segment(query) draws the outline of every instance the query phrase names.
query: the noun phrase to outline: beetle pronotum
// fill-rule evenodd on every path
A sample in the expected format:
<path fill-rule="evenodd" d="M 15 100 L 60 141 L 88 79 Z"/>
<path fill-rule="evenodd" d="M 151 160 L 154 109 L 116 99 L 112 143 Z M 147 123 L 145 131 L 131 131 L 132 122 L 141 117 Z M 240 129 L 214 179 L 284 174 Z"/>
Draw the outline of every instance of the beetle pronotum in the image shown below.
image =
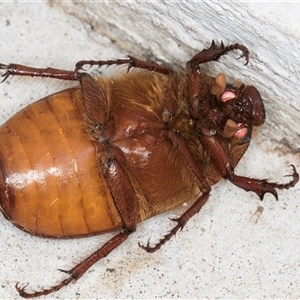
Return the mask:
<path fill-rule="evenodd" d="M 23 76 L 46 77 L 68 80 L 79 81 L 80 85 L 47 97 L 25 108 L 5 123 L 0 129 L 0 207 L 5 217 L 23 230 L 39 236 L 61 238 L 93 235 L 115 230 L 120 231 L 99 249 L 66 273 L 68 277 L 56 285 L 44 290 L 28 292 L 17 284 L 16 288 L 21 296 L 27 298 L 50 294 L 69 284 L 72 280 L 80 278 L 93 264 L 108 254 L 125 240 L 136 229 L 137 223 L 188 201 L 196 199 L 190 207 L 178 218 L 173 220 L 176 224 L 172 230 L 153 246 L 149 244 L 139 246 L 149 252 L 156 251 L 181 229 L 193 215 L 199 211 L 208 199 L 212 185 L 224 178 L 246 191 L 253 191 L 262 199 L 267 192 L 277 197 L 276 189 L 287 189 L 294 186 L 300 178 L 293 164 L 291 179 L 288 183 L 280 184 L 236 175 L 233 170 L 249 145 L 253 128 L 265 122 L 265 109 L 259 93 L 255 87 L 242 84 L 238 86 L 227 83 L 225 74 L 219 74 L 214 78 L 201 73 L 199 65 L 211 61 L 215 61 L 232 50 L 240 50 L 248 63 L 249 57 L 248 48 L 238 44 L 217 47 L 214 42 L 208 49 L 204 49 L 187 62 L 185 74 L 180 74 L 167 67 L 151 62 L 145 62 L 130 56 L 123 59 L 100 61 L 81 61 L 77 63 L 74 72 L 48 68 L 43 69 L 14 64 L 0 64 L 0 69 L 5 70 L 4 81 L 10 76 Z M 111 78 L 101 77 L 94 78 L 82 70 L 82 66 L 93 66 L 128 65 L 128 72 Z"/>

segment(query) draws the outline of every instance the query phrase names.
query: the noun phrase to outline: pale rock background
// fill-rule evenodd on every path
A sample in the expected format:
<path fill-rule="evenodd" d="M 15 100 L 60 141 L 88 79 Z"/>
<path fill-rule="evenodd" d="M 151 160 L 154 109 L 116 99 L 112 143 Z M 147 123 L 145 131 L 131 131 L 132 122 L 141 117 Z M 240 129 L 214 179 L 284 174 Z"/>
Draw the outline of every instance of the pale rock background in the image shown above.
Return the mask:
<path fill-rule="evenodd" d="M 266 105 L 267 121 L 255 138 L 236 170 L 237 174 L 282 181 L 284 176 L 290 172 L 289 164 L 293 163 L 300 169 L 299 107 L 300 49 L 300 3 L 201 2 L 187 1 L 145 1 L 31 2 L 19 1 L 0 3 L 0 63 L 14 62 L 34 66 L 72 69 L 77 61 L 83 59 L 102 59 L 123 57 L 128 54 L 169 64 L 178 69 L 184 67 L 185 62 L 200 50 L 209 46 L 212 39 L 227 44 L 237 42 L 244 44 L 250 49 L 250 64 L 245 67 L 242 60 L 236 60 L 240 53 L 232 53 L 221 59 L 219 63 L 211 63 L 201 69 L 213 75 L 221 71 L 226 73 L 231 81 L 236 79 L 255 85 L 260 91 Z M 300 294 L 299 211 L 300 191 L 299 186 L 288 191 L 279 192 L 278 202 L 269 194 L 262 203 L 253 193 L 246 193 L 229 183 L 222 181 L 213 188 L 210 199 L 201 212 L 194 217 L 180 233 L 155 254 L 148 254 L 138 247 L 138 241 L 146 242 L 150 236 L 154 240 L 171 228 L 172 224 L 167 218 L 176 215 L 176 211 L 157 216 L 139 225 L 136 233 L 106 258 L 92 267 L 79 281 L 48 297 L 59 299 L 118 298 L 299 298 Z M 28 288 L 47 287 L 65 277 L 57 269 L 68 269 L 99 247 L 109 236 L 104 236 L 72 240 L 55 240 L 33 237 L 20 231 L 0 215 L 0 252 L 1 258 L 0 279 L 0 298 L 16 299 L 15 282 L 30 283 Z M 0 119 L 2 123 L 26 105 L 71 85 L 50 79 L 12 78 L 0 85 Z M 262 214 L 255 213 L 260 206 L 264 208 Z"/>

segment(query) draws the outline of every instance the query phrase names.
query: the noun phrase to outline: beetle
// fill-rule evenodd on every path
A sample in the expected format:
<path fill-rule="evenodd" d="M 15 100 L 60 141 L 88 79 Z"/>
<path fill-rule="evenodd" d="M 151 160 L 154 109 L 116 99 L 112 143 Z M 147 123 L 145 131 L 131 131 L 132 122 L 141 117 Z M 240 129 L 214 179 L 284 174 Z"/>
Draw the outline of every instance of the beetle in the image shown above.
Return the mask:
<path fill-rule="evenodd" d="M 193 202 L 180 217 L 172 220 L 176 223 L 172 230 L 155 244 L 138 245 L 148 252 L 155 252 L 183 227 L 191 217 L 201 209 L 208 199 L 212 185 L 224 178 L 246 191 L 254 191 L 262 201 L 265 194 L 270 193 L 277 199 L 277 189 L 290 189 L 300 180 L 295 166 L 291 165 L 293 172 L 288 183 L 277 183 L 236 175 L 233 170 L 249 146 L 253 128 L 263 125 L 265 118 L 265 108 L 259 92 L 254 86 L 242 84 L 235 85 L 227 83 L 225 74 L 219 74 L 214 78 L 201 73 L 200 65 L 218 59 L 229 52 L 239 49 L 248 64 L 249 54 L 247 47 L 239 44 L 224 46 L 223 41 L 219 46 L 213 41 L 210 47 L 201 51 L 187 62 L 185 73 L 181 74 L 168 67 L 150 61 L 143 61 L 131 56 L 123 59 L 92 61 L 86 60 L 78 62 L 74 70 L 70 71 L 48 68 L 36 68 L 15 64 L 0 64 L 0 69 L 4 70 L 3 81 L 12 76 L 50 77 L 64 80 L 79 81 L 79 86 L 62 91 L 31 104 L 7 121 L 0 129 L 0 208 L 5 217 L 19 228 L 34 235 L 52 238 L 74 238 L 118 230 L 117 234 L 100 248 L 70 270 L 61 270 L 69 276 L 53 287 L 37 291 L 28 292 L 17 283 L 16 288 L 22 298 L 30 298 L 49 294 L 69 284 L 73 279 L 78 279 L 94 264 L 126 240 L 129 235 L 135 231 L 138 223 L 162 212 L 178 206 L 188 201 Z M 109 77 L 93 77 L 82 67 L 128 65 L 127 73 Z"/>

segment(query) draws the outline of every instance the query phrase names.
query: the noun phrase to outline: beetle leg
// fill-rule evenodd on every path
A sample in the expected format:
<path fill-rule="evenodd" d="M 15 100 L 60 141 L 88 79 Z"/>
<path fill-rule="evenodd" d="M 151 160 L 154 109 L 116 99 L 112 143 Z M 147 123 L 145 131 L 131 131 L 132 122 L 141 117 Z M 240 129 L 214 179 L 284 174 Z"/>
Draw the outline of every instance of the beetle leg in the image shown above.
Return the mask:
<path fill-rule="evenodd" d="M 209 197 L 209 191 L 204 191 L 189 208 L 189 209 L 182 214 L 179 218 L 173 218 L 170 220 L 177 222 L 177 225 L 171 229 L 171 231 L 160 239 L 160 241 L 153 246 L 150 246 L 150 241 L 148 241 L 146 245 L 142 245 L 139 241 L 138 246 L 140 247 L 149 253 L 152 253 L 158 250 L 177 233 L 179 229 L 182 230 L 190 218 L 197 213 L 198 213 L 203 206 L 205 204 Z"/>
<path fill-rule="evenodd" d="M 158 73 L 168 75 L 176 72 L 169 68 L 152 61 L 144 61 L 128 55 L 127 58 L 123 59 L 105 60 L 84 60 L 77 62 L 76 67 L 74 72 L 78 72 L 81 69 L 86 65 L 92 66 L 96 66 L 100 67 L 102 66 L 121 65 L 128 64 L 127 73 L 132 68 L 136 68 L 145 69 L 150 71 L 154 71 Z"/>
<path fill-rule="evenodd" d="M 93 60 L 82 60 L 77 63 L 74 71 L 70 71 L 51 68 L 36 68 L 18 64 L 11 64 L 7 65 L 0 63 L 0 68 L 7 71 L 2 75 L 3 79 L 2 82 L 6 80 L 10 75 L 19 76 L 44 77 L 74 81 L 79 79 L 80 69 L 85 65 L 94 66 L 92 65 L 102 66 L 119 65 L 128 64 L 128 72 L 132 67 L 145 69 L 150 71 L 154 71 L 163 74 L 168 75 L 175 72 L 169 68 L 150 61 L 150 62 L 140 60 L 129 55 L 128 58 L 111 60 L 101 60 L 97 61 Z M 231 51 L 238 49 L 244 53 L 239 57 L 246 57 L 246 65 L 249 60 L 249 51 L 244 45 L 234 44 L 225 47 L 222 41 L 220 48 L 216 46 L 214 40 L 209 48 L 203 50 L 196 55 L 187 63 L 188 69 L 191 68 L 193 74 L 197 70 L 199 64 L 217 60 L 222 56 Z"/>
<path fill-rule="evenodd" d="M 10 75 L 17 76 L 24 76 L 39 77 L 43 77 L 54 78 L 64 80 L 72 80 L 70 81 L 78 80 L 78 72 L 62 70 L 58 69 L 48 68 L 36 68 L 18 64 L 11 64 L 7 65 L 3 64 L 0 64 L 0 69 L 6 70 L 6 72 L 2 75 L 1 75 L 4 79 L 1 81 L 4 82 Z"/>
<path fill-rule="evenodd" d="M 212 160 L 222 176 L 230 181 L 237 186 L 247 191 L 252 191 L 256 193 L 259 197 L 261 201 L 266 193 L 271 193 L 276 199 L 278 198 L 276 189 L 288 189 L 296 184 L 299 180 L 299 175 L 296 170 L 296 169 L 292 164 L 293 172 L 292 177 L 293 177 L 291 181 L 285 184 L 280 184 L 257 179 L 240 176 L 234 174 L 234 171 L 228 159 L 228 155 L 220 143 L 216 136 L 209 132 L 209 129 L 202 125 L 199 128 L 199 139 L 204 147 L 209 151 L 211 160 Z"/>
<path fill-rule="evenodd" d="M 193 57 L 187 64 L 192 64 L 190 65 L 195 66 L 204 63 L 212 61 L 216 61 L 222 56 L 233 50 L 238 50 L 242 51 L 242 55 L 239 58 L 245 57 L 246 61 L 245 65 L 247 65 L 249 61 L 249 52 L 248 48 L 242 45 L 235 43 L 225 47 L 222 41 L 220 46 L 217 46 L 214 41 L 213 39 L 212 42 L 211 46 L 207 49 L 205 49 L 200 52 Z"/>
<path fill-rule="evenodd" d="M 292 178 L 289 182 L 284 184 L 269 182 L 268 181 L 264 179 L 262 180 L 251 178 L 236 175 L 232 172 L 228 172 L 227 179 L 237 186 L 247 191 L 252 191 L 256 193 L 262 201 L 264 199 L 263 198 L 266 193 L 271 193 L 278 201 L 278 195 L 276 189 L 288 189 L 295 186 L 296 184 L 299 180 L 299 175 L 294 165 L 291 165 L 294 174 L 288 175 L 285 176 L 291 176 Z"/>
<path fill-rule="evenodd" d="M 139 243 L 140 247 L 148 252 L 152 253 L 156 251 L 162 247 L 170 238 L 176 234 L 179 229 L 182 230 L 185 225 L 192 216 L 199 212 L 208 199 L 209 195 L 211 189 L 205 177 L 201 171 L 194 157 L 186 143 L 184 139 L 178 132 L 174 132 L 173 130 L 168 130 L 168 137 L 174 144 L 176 146 L 191 170 L 194 174 L 196 178 L 197 184 L 202 192 L 200 196 L 196 200 L 179 218 L 171 219 L 178 224 L 166 235 L 157 243 L 151 247 L 149 242 L 144 246 Z"/>
<path fill-rule="evenodd" d="M 110 117 L 106 102 L 103 101 L 101 87 L 99 83 L 93 77 L 88 74 L 83 74 L 80 79 L 81 83 L 81 87 L 85 110 L 87 124 L 89 129 L 93 130 L 92 137 L 96 140 L 95 145 L 102 168 L 102 171 L 106 179 L 113 199 L 124 225 L 124 229 L 131 232 L 135 231 L 138 220 L 138 202 L 136 194 L 131 184 L 129 174 L 126 173 L 126 168 L 121 167 L 127 164 L 124 154 L 119 148 L 115 147 L 111 144 L 111 138 L 113 138 L 114 131 L 113 129 L 115 125 L 113 120 Z"/>
<path fill-rule="evenodd" d="M 238 58 L 245 57 L 246 61 L 245 65 L 247 65 L 249 60 L 249 53 L 248 49 L 244 46 L 239 44 L 233 44 L 225 47 L 222 41 L 221 46 L 217 46 L 213 39 L 211 46 L 207 49 L 203 50 L 194 56 L 191 60 L 187 62 L 186 66 L 187 74 L 187 80 L 189 88 L 189 96 L 190 102 L 191 116 L 196 119 L 201 115 L 205 115 L 208 113 L 206 111 L 210 109 L 207 103 L 201 101 L 200 93 L 203 89 L 203 84 L 201 81 L 199 74 L 199 65 L 208 62 L 212 61 L 216 61 L 222 56 L 233 50 L 242 50 L 242 55 Z"/>
<path fill-rule="evenodd" d="M 42 77 L 53 78 L 57 79 L 74 81 L 79 80 L 80 76 L 80 71 L 85 65 L 102 67 L 101 66 L 121 65 L 128 64 L 127 73 L 132 68 L 139 68 L 157 72 L 163 74 L 168 75 L 175 72 L 171 69 L 167 67 L 158 64 L 154 62 L 150 61 L 149 62 L 140 60 L 129 55 L 128 58 L 121 59 L 107 60 L 84 60 L 77 62 L 74 71 L 70 71 L 51 68 L 36 68 L 18 64 L 12 64 L 6 65 L 0 63 L 0 69 L 7 70 L 2 76 L 3 78 L 2 83 L 11 75 L 16 76 L 21 76 Z"/>
<path fill-rule="evenodd" d="M 199 212 L 208 199 L 211 188 L 202 172 L 201 171 L 190 149 L 187 145 L 185 139 L 181 136 L 180 132 L 172 130 L 173 113 L 176 109 L 174 106 L 174 102 L 172 98 L 172 93 L 170 91 L 174 90 L 174 85 L 176 85 L 177 78 L 176 73 L 172 74 L 171 72 L 168 77 L 165 90 L 165 106 L 162 115 L 163 122 L 164 122 L 166 127 L 168 138 L 174 145 L 178 150 L 183 157 L 186 162 L 188 166 L 195 176 L 195 179 L 199 188 L 202 192 L 200 196 L 196 200 L 179 218 L 171 219 L 176 222 L 177 222 L 176 226 L 172 228 L 172 230 L 162 238 L 154 246 L 150 246 L 149 240 L 145 246 L 139 243 L 140 247 L 148 252 L 153 253 L 159 249 L 177 233 L 179 229 L 182 230 L 185 225 L 192 216 Z"/>
<path fill-rule="evenodd" d="M 15 286 L 20 296 L 24 298 L 32 298 L 40 296 L 44 296 L 52 293 L 59 290 L 74 280 L 78 279 L 94 264 L 98 261 L 106 256 L 113 250 L 126 240 L 130 232 L 126 231 L 121 232 L 115 236 L 106 243 L 99 249 L 87 258 L 81 262 L 69 271 L 59 270 L 68 274 L 69 274 L 69 277 L 65 279 L 60 283 L 48 289 L 44 289 L 40 291 L 26 292 L 25 290 L 27 286 L 20 287 L 18 282 Z"/>

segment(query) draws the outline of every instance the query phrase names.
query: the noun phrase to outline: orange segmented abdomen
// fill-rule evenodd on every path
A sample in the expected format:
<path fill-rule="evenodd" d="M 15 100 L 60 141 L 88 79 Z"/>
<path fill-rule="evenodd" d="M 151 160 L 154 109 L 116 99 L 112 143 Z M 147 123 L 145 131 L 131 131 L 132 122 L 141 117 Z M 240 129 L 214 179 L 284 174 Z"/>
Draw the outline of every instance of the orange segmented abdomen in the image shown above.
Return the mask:
<path fill-rule="evenodd" d="M 104 177 L 97 166 L 95 148 L 93 144 L 89 139 L 83 125 L 81 89 L 73 88 L 48 97 L 28 106 L 13 117 L 0 128 L 0 163 L 2 174 L 0 174 L 0 207 L 6 217 L 19 227 L 34 234 L 45 236 L 60 237 L 70 237 L 81 236 L 99 233 L 121 227 L 121 220 L 117 212 Z"/>

